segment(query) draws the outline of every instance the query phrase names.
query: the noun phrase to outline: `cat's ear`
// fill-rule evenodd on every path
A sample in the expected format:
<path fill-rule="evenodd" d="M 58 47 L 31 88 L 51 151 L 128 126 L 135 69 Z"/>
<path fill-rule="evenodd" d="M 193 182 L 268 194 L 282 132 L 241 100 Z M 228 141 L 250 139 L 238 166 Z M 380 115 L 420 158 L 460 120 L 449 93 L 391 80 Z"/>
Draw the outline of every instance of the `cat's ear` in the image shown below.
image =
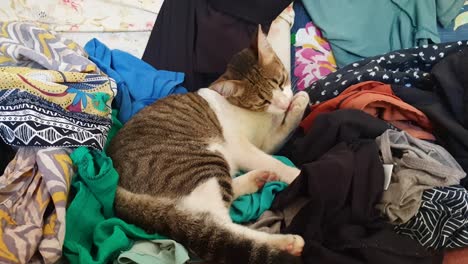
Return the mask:
<path fill-rule="evenodd" d="M 267 65 L 273 61 L 275 57 L 275 53 L 272 48 L 267 39 L 267 37 L 263 31 L 260 24 L 258 26 L 257 30 L 252 39 L 251 44 L 251 49 L 254 50 L 258 57 L 258 61 L 260 65 Z"/>
<path fill-rule="evenodd" d="M 236 80 L 220 80 L 222 81 L 217 81 L 210 86 L 210 88 L 216 91 L 220 94 L 225 97 L 229 97 L 238 95 L 242 92 L 241 89 L 241 85 L 240 81 Z"/>

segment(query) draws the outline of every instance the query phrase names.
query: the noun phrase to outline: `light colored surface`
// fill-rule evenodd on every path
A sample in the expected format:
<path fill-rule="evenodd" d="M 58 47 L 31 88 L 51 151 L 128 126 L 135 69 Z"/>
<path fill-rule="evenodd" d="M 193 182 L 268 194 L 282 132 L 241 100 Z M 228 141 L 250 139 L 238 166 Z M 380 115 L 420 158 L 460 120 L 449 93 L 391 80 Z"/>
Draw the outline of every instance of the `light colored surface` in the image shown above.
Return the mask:
<path fill-rule="evenodd" d="M 141 58 L 143 54 L 150 35 L 151 31 L 144 32 L 64 32 L 60 34 L 64 37 L 70 39 L 82 46 L 84 46 L 90 39 L 95 38 L 99 39 L 103 43 L 107 45 L 111 49 L 119 49 L 127 52 L 139 58 Z"/>
<path fill-rule="evenodd" d="M 113 49 L 117 48 L 128 52 L 140 58 L 145 48 L 158 13 L 164 0 L 0 0 L 0 21 L 30 21 L 39 22 L 47 25 L 50 30 L 60 33 L 65 37 L 73 40 L 83 46 L 91 39 L 95 37 Z"/>

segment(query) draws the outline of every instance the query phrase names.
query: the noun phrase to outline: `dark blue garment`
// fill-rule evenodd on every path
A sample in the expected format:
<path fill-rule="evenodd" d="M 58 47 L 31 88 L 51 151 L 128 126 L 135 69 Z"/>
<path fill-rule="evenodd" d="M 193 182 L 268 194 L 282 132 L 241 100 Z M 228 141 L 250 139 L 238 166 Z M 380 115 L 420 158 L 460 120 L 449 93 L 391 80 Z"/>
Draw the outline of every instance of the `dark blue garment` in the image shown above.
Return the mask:
<path fill-rule="evenodd" d="M 440 25 L 439 24 L 438 29 L 440 36 L 440 38 L 442 42 L 451 42 L 461 40 L 468 40 L 468 24 L 464 24 L 455 29 L 455 23 L 453 20 L 450 25 L 446 27 L 445 28 Z M 459 13 L 460 16 L 463 12 L 468 12 L 468 3 L 466 3 L 462 8 Z"/>
<path fill-rule="evenodd" d="M 119 120 L 123 123 L 127 122 L 132 116 L 148 105 L 161 98 L 174 94 L 186 93 L 188 91 L 181 85 L 184 80 L 184 73 L 158 70 L 140 59 L 130 54 L 120 50 L 111 50 L 98 40 L 94 38 L 85 45 L 85 50 L 89 55 L 89 59 L 93 61 L 100 69 L 116 81 L 118 92 L 114 102 L 115 107 L 119 109 Z"/>

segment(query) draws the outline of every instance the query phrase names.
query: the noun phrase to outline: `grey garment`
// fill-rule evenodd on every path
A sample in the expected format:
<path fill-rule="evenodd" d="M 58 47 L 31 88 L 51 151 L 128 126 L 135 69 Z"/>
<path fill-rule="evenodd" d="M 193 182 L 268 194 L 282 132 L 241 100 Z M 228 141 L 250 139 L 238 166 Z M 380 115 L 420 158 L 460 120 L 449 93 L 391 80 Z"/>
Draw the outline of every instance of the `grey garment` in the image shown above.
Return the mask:
<path fill-rule="evenodd" d="M 264 232 L 273 234 L 277 234 L 280 233 L 280 229 L 283 221 L 284 220 L 284 216 L 282 212 L 265 211 L 254 223 L 247 225 L 249 228 Z"/>
<path fill-rule="evenodd" d="M 305 199 L 299 199 L 291 204 L 286 208 L 282 211 L 265 211 L 256 221 L 252 223 L 247 225 L 249 228 L 273 234 L 279 234 L 282 226 L 286 227 L 290 225 L 293 218 L 308 201 Z"/>
<path fill-rule="evenodd" d="M 417 139 L 402 131 L 387 130 L 379 137 L 376 140 L 381 152 L 382 157 L 384 164 L 393 164 L 394 166 L 389 187 L 383 194 L 380 202 L 377 207 L 388 219 L 392 224 L 400 224 L 405 223 L 417 213 L 421 203 L 424 190 L 440 186 L 447 186 L 459 184 L 460 180 L 467 175 L 452 156 L 441 146 L 425 141 Z"/>
<path fill-rule="evenodd" d="M 99 70 L 95 64 L 87 58 L 86 52 L 76 43 L 50 31 L 38 24 L 29 22 L 0 22 L 0 27 L 4 30 L 0 36 L 0 67 L 10 66 L 27 67 L 32 68 L 74 72 L 92 72 L 99 73 Z"/>

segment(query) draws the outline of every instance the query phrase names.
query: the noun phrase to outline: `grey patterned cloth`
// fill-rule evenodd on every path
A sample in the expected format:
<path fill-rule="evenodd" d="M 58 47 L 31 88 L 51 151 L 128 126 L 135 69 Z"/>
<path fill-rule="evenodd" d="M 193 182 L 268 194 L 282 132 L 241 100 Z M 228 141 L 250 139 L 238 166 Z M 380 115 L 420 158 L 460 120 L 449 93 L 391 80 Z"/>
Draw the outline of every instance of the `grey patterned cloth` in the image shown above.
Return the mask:
<path fill-rule="evenodd" d="M 416 240 L 424 247 L 433 249 L 450 248 L 459 248 L 468 247 L 468 191 L 461 186 L 452 186 L 448 187 L 440 187 L 424 191 L 422 199 L 422 203 L 418 213 L 407 223 L 395 227 L 397 233 L 408 236 Z"/>
<path fill-rule="evenodd" d="M 0 22 L 0 27 L 3 31 L 0 35 L 0 66 L 15 66 L 62 71 L 81 72 L 99 72 L 97 66 L 87 58 L 86 52 L 76 43 L 51 32 L 35 23 L 25 22 Z"/>
<path fill-rule="evenodd" d="M 389 188 L 383 193 L 381 201 L 377 207 L 388 219 L 391 223 L 398 224 L 406 223 L 417 213 L 421 203 L 423 191 L 434 187 L 443 186 L 457 185 L 466 174 L 455 160 L 445 149 L 438 145 L 425 141 L 417 139 L 402 131 L 387 130 L 380 136 L 376 140 L 380 150 L 382 158 L 384 164 L 392 164 L 394 165 Z"/>

